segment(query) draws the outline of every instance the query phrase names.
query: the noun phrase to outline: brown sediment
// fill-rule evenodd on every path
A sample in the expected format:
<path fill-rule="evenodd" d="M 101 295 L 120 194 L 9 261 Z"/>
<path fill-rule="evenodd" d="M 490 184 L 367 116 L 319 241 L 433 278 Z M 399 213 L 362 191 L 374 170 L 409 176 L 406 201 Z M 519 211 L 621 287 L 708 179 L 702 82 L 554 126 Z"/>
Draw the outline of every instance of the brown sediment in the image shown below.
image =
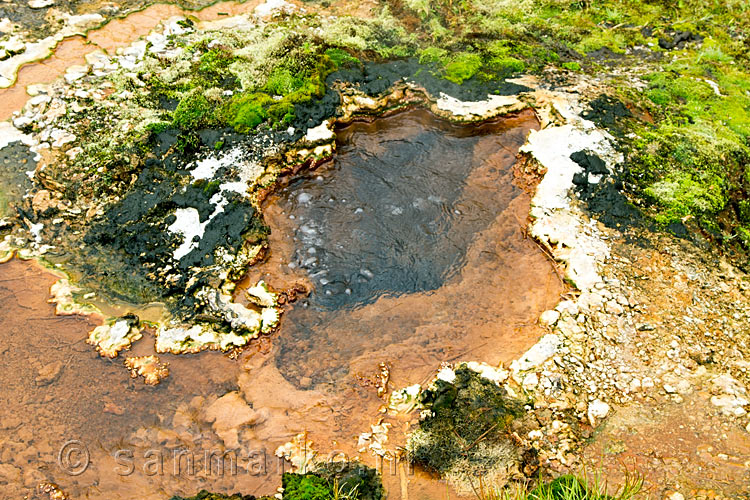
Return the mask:
<path fill-rule="evenodd" d="M 208 353 L 198 358 L 163 355 L 161 360 L 168 362 L 173 376 L 154 388 L 132 379 L 122 365 L 122 359 L 104 360 L 85 342 L 88 333 L 96 324 L 83 317 L 55 317 L 53 305 L 47 303 L 49 286 L 58 278 L 31 262 L 12 260 L 0 266 L 0 353 L 3 369 L 0 373 L 0 435 L 2 463 L 7 465 L 2 474 L 10 474 L 0 482 L 0 497 L 9 498 L 33 492 L 39 482 L 50 481 L 56 483 L 73 498 L 147 498 L 154 491 L 149 484 L 140 488 L 103 491 L 95 485 L 106 478 L 121 479 L 112 468 L 104 469 L 101 465 L 138 428 L 155 426 L 181 402 L 187 403 L 195 396 L 211 397 L 231 386 L 237 378 L 237 364 L 221 354 Z M 59 449 L 69 440 L 79 440 L 87 446 L 91 455 L 92 466 L 79 476 L 71 476 L 62 471 L 57 462 Z M 143 338 L 127 355 L 145 356 L 153 354 L 153 343 Z"/>
<path fill-rule="evenodd" d="M 428 380 L 442 361 L 479 360 L 494 364 L 510 361 L 531 346 L 543 332 L 536 322 L 538 314 L 557 303 L 562 288 L 551 267 L 523 231 L 530 201 L 529 196 L 512 187 L 514 159 L 529 130 L 538 126 L 532 112 L 527 111 L 481 127 L 494 127 L 495 133 L 478 138 L 471 160 L 478 164 L 466 183 L 461 200 L 468 202 L 485 192 L 498 190 L 514 199 L 473 239 L 460 272 L 436 290 L 383 298 L 339 316 L 329 329 L 311 340 L 314 350 L 296 366 L 279 366 L 280 343 L 294 327 L 291 313 L 286 316 L 277 335 L 254 342 L 234 360 L 214 352 L 191 356 L 160 355 L 160 362 L 169 363 L 170 376 L 154 387 L 146 386 L 122 368 L 123 357 L 154 356 L 151 332 L 114 360 L 100 358 L 84 341 L 94 324 L 86 319 L 53 317 L 52 305 L 46 303 L 48 287 L 56 279 L 30 263 L 14 261 L 0 267 L 0 291 L 5 306 L 0 313 L 4 365 L 0 435 L 12 444 L 11 465 L 21 471 L 12 491 L 31 490 L 41 481 L 54 481 L 73 498 L 165 498 L 173 494 L 194 495 L 198 489 L 271 495 L 279 485 L 278 464 L 272 451 L 303 430 L 321 451 L 342 450 L 350 458 L 360 456 L 365 464 L 379 465 L 367 451 L 360 453 L 356 436 L 383 418 L 383 382 L 389 390 Z M 272 229 L 269 254 L 265 262 L 250 270 L 248 284 L 262 277 L 277 290 L 291 289 L 301 282 L 313 286 L 304 274 L 289 272 L 286 264 L 294 248 L 287 219 L 275 203 L 277 194 L 270 194 L 263 210 Z M 266 473 L 210 475 L 172 471 L 174 450 L 186 449 L 200 458 L 206 450 L 220 450 L 238 438 L 244 454 L 263 449 L 267 456 Z M 401 466 L 386 462 L 383 466 L 384 480 L 391 499 L 404 490 L 410 499 L 446 497 L 446 487 L 425 474 L 399 472 Z M 218 429 L 205 418 L 206 409 L 221 395 L 239 390 L 236 415 L 248 415 L 235 429 Z M 56 462 L 59 449 L 68 439 L 78 439 L 88 447 L 92 465 L 78 477 L 65 474 Z M 391 425 L 388 448 L 402 443 L 411 423 L 409 417 L 387 416 L 384 422 Z M 121 448 L 133 454 L 134 470 L 125 476 L 115 454 Z M 155 473 L 146 466 L 149 451 L 164 457 L 163 471 Z M 335 373 L 339 370 L 346 375 L 311 384 L 318 372 Z M 388 119 L 358 126 L 388 129 Z M 367 331 L 386 332 L 374 339 Z M 298 300 L 289 311 L 302 310 Z"/>
<path fill-rule="evenodd" d="M 3 104 L 0 110 L 0 121 L 10 118 L 13 112 L 22 109 L 29 97 L 26 91 L 27 86 L 33 84 L 46 84 L 51 83 L 64 74 L 66 69 L 71 66 L 85 64 L 85 54 L 97 50 L 95 46 L 88 45 L 85 37 L 79 36 L 74 36 L 59 43 L 53 54 L 49 58 L 23 66 L 19 69 L 16 82 L 13 86 L 0 90 L 0 100 Z"/>

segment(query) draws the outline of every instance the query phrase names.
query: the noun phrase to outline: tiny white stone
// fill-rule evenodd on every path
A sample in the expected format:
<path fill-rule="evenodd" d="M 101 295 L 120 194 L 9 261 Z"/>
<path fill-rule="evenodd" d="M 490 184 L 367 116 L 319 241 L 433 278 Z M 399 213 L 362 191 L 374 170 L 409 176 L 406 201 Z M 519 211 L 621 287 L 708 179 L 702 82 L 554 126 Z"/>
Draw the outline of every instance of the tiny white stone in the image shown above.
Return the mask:
<path fill-rule="evenodd" d="M 540 315 L 539 321 L 542 325 L 549 326 L 553 326 L 557 322 L 560 317 L 560 313 L 556 310 L 547 310 Z"/>
<path fill-rule="evenodd" d="M 588 409 L 588 417 L 590 422 L 592 426 L 595 425 L 597 420 L 605 418 L 608 414 L 610 410 L 610 406 L 605 402 L 598 399 L 596 399 L 589 404 Z"/>

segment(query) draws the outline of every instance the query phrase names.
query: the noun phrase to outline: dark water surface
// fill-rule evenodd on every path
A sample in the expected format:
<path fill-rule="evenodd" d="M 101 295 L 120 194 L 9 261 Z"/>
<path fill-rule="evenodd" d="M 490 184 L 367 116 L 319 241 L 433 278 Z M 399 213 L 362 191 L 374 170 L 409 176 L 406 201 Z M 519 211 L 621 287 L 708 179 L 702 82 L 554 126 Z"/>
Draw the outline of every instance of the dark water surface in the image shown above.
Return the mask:
<path fill-rule="evenodd" d="M 500 123 L 471 129 L 436 120 L 425 112 L 412 112 L 390 119 L 350 126 L 339 133 L 338 153 L 333 163 L 299 178 L 281 191 L 277 202 L 295 223 L 294 240 L 297 246 L 291 265 L 306 270 L 317 286 L 309 304 L 314 307 L 328 310 L 358 306 L 373 302 L 382 295 L 397 295 L 437 289 L 463 267 L 467 250 L 477 231 L 488 226 L 518 193 L 513 189 L 489 189 L 472 192 L 470 199 L 464 196 L 468 177 L 486 158 L 475 156 L 474 149 L 482 138 L 502 130 Z M 507 132 L 497 138 L 499 148 L 507 138 Z"/>
<path fill-rule="evenodd" d="M 399 114 L 370 123 L 356 123 L 337 131 L 337 153 L 333 161 L 293 180 L 268 200 L 265 214 L 272 229 L 272 251 L 277 255 L 259 269 L 268 271 L 270 283 L 278 282 L 277 271 L 305 276 L 312 289 L 311 295 L 285 314 L 280 339 L 279 367 L 288 379 L 306 386 L 325 382 L 334 385 L 353 370 L 351 359 L 373 357 L 380 350 L 399 350 L 400 359 L 427 348 L 438 362 L 455 351 L 454 338 L 461 331 L 467 341 L 475 330 L 477 338 L 490 337 L 503 327 L 507 337 L 537 302 L 523 296 L 547 280 L 550 267 L 520 230 L 529 208 L 524 192 L 514 185 L 512 168 L 518 149 L 537 122 L 530 112 L 483 125 L 463 126 L 448 123 L 421 109 Z"/>

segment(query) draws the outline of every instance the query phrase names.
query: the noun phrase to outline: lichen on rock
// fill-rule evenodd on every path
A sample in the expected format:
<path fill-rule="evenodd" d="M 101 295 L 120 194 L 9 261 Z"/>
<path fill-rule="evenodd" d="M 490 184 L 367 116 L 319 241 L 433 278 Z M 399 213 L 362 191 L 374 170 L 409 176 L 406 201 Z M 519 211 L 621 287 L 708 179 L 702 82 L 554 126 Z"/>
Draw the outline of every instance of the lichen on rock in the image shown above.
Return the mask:
<path fill-rule="evenodd" d="M 507 379 L 507 375 L 477 364 L 472 365 L 481 369 L 481 373 L 473 370 L 466 363 L 454 368 L 444 367 L 430 386 L 420 393 L 421 418 L 418 427 L 409 436 L 406 448 L 411 462 L 443 476 L 460 492 L 469 493 L 475 490 L 477 478 L 482 476 L 485 486 L 502 488 L 509 480 L 523 477 L 521 452 L 507 430 L 514 420 L 523 415 L 523 402 L 510 396 L 506 389 L 500 382 Z"/>
<path fill-rule="evenodd" d="M 154 386 L 159 384 L 163 379 L 169 376 L 168 363 L 161 363 L 158 356 L 151 355 L 147 356 L 127 357 L 124 362 L 125 366 L 130 372 L 132 378 L 136 378 L 142 375 L 145 384 Z"/>
<path fill-rule="evenodd" d="M 130 347 L 132 343 L 142 338 L 138 318 L 133 316 L 128 316 L 121 318 L 117 318 L 95 328 L 90 332 L 87 341 L 91 345 L 95 346 L 100 355 L 106 357 L 113 358 L 117 357 L 120 351 Z"/>
<path fill-rule="evenodd" d="M 47 301 L 55 304 L 55 313 L 58 315 L 81 315 L 85 316 L 95 314 L 100 314 L 99 309 L 92 305 L 86 302 L 81 289 L 71 284 L 68 278 L 64 278 L 55 282 L 50 288 L 50 292 L 51 298 Z"/>

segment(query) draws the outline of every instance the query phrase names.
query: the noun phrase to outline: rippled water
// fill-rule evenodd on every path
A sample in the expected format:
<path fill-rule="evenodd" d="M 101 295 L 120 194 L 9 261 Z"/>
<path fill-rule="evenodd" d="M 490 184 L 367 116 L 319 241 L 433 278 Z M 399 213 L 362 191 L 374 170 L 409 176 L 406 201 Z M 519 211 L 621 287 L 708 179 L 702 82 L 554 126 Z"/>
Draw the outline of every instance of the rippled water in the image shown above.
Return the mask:
<path fill-rule="evenodd" d="M 310 280 L 312 294 L 286 314 L 280 340 L 279 368 L 291 379 L 303 385 L 323 383 L 335 384 L 354 369 L 350 360 L 382 350 L 400 350 L 399 358 L 426 348 L 437 363 L 446 358 L 457 335 L 480 338 L 501 333 L 507 338 L 537 299 L 520 300 L 528 287 L 534 288 L 551 270 L 520 230 L 528 208 L 522 191 L 513 184 L 512 166 L 519 146 L 536 122 L 530 113 L 480 126 L 458 126 L 438 119 L 426 111 L 411 111 L 369 123 L 357 123 L 337 131 L 338 151 L 333 161 L 292 181 L 269 200 L 267 213 L 276 236 L 271 249 L 287 248 L 264 268 L 269 272 L 296 273 Z M 405 344 L 420 342 L 419 349 Z"/>
<path fill-rule="evenodd" d="M 480 138 L 493 132 L 492 125 L 471 131 L 429 118 L 425 112 L 413 112 L 392 120 L 351 126 L 340 134 L 336 160 L 326 168 L 299 178 L 281 192 L 278 202 L 296 224 L 294 239 L 298 247 L 289 266 L 306 269 L 316 286 L 310 305 L 326 309 L 353 307 L 372 302 L 380 296 L 427 291 L 437 289 L 463 266 L 465 253 L 477 231 L 487 226 L 511 201 L 508 190 L 501 189 L 473 192 L 470 198 L 464 196 L 468 175 L 486 159 L 473 154 Z"/>

